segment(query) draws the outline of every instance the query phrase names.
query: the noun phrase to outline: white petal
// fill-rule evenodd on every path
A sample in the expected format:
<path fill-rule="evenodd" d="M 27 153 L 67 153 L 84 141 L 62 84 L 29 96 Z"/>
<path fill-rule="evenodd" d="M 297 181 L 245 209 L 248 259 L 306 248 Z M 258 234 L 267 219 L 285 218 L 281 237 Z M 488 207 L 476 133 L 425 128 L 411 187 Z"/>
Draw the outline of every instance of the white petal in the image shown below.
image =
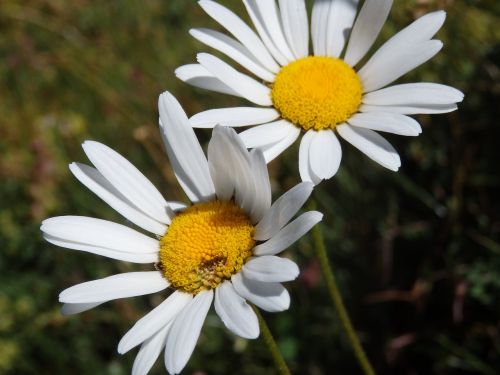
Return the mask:
<path fill-rule="evenodd" d="M 309 162 L 312 173 L 320 179 L 328 179 L 334 176 L 337 172 L 341 163 L 342 152 L 340 144 L 337 138 L 334 134 L 332 130 L 321 130 L 313 133 L 314 135 L 311 141 L 309 151 Z"/>
<path fill-rule="evenodd" d="M 187 205 L 181 202 L 175 201 L 168 201 L 168 204 L 171 209 L 175 212 L 181 211 L 187 208 Z"/>
<path fill-rule="evenodd" d="M 265 283 L 245 278 L 241 273 L 233 275 L 231 280 L 236 291 L 239 295 L 262 309 L 269 312 L 277 312 L 287 310 L 290 305 L 290 297 L 288 292 L 281 283 L 265 282 Z"/>
<path fill-rule="evenodd" d="M 222 132 L 217 125 L 214 129 L 212 137 L 208 145 L 208 153 L 207 151 L 210 174 L 214 183 L 217 199 L 227 201 L 233 197 L 235 188 L 235 179 L 233 173 L 229 173 L 229 168 L 233 166 L 237 161 L 229 159 L 229 146 L 225 138 L 217 133 Z M 239 174 L 239 170 L 237 168 L 234 173 Z"/>
<path fill-rule="evenodd" d="M 314 56 L 327 56 L 327 39 L 328 21 L 329 11 L 332 1 L 330 0 L 315 0 L 312 11 L 311 26 L 311 34 L 313 46 Z"/>
<path fill-rule="evenodd" d="M 444 11 L 437 11 L 423 16 L 395 35 L 384 44 L 378 50 L 358 73 L 362 78 L 365 92 L 373 91 L 391 82 L 406 72 L 421 64 L 426 61 L 439 51 L 442 46 L 441 41 L 430 41 L 429 39 L 437 32 L 444 22 L 446 15 Z"/>
<path fill-rule="evenodd" d="M 206 290 L 197 294 L 174 320 L 166 342 L 165 357 L 165 365 L 169 373 L 173 374 L 177 374 L 184 368 L 190 357 L 193 351 L 199 336 L 207 314 L 213 299 L 213 290 Z"/>
<path fill-rule="evenodd" d="M 251 0 L 248 2 L 253 2 L 258 10 L 258 13 L 263 26 L 273 44 L 285 58 L 288 63 L 296 59 L 289 45 L 282 30 L 281 20 L 279 16 L 278 9 L 275 1 L 263 0 Z"/>
<path fill-rule="evenodd" d="M 440 84 L 432 83 L 411 83 L 392 86 L 365 94 L 362 99 L 363 104 L 374 105 L 403 106 L 408 106 L 415 105 L 419 106 L 432 105 L 448 105 L 460 102 L 464 99 L 464 94 L 458 90 L 452 87 Z"/>
<path fill-rule="evenodd" d="M 286 137 L 276 143 L 265 146 L 261 148 L 263 152 L 264 157 L 267 163 L 273 160 L 296 141 L 300 134 L 300 129 L 295 126 L 290 126 L 289 131 Z"/>
<path fill-rule="evenodd" d="M 140 171 L 121 155 L 105 145 L 94 141 L 85 141 L 82 146 L 89 159 L 104 177 L 124 196 L 137 207 L 158 221 L 166 224 L 170 223 L 170 219 L 167 214 L 168 207 L 166 201 L 154 186 Z"/>
<path fill-rule="evenodd" d="M 310 148 L 311 142 L 315 134 L 315 130 L 308 130 L 304 135 L 300 143 L 299 152 L 299 171 L 302 181 L 306 181 L 311 182 L 316 186 L 322 180 L 312 172 L 310 161 Z"/>
<path fill-rule="evenodd" d="M 132 203 L 110 184 L 97 169 L 80 163 L 71 163 L 69 167 L 74 176 L 83 184 L 114 209 L 128 220 L 140 227 L 148 231 L 160 235 L 164 235 L 166 228 L 165 224 L 161 223 L 147 215 L 146 213 Z"/>
<path fill-rule="evenodd" d="M 158 104 L 161 122 L 160 125 L 165 147 L 176 176 L 182 187 L 192 202 L 205 201 L 213 199 L 215 192 L 214 186 L 210 176 L 207 160 L 186 115 L 177 100 L 167 91 L 160 95 Z"/>
<path fill-rule="evenodd" d="M 211 73 L 224 83 L 240 94 L 241 96 L 257 105 L 267 106 L 271 106 L 272 102 L 269 87 L 266 86 L 245 74 L 241 73 L 220 59 L 212 55 L 205 53 L 199 53 L 197 56 L 198 62 Z"/>
<path fill-rule="evenodd" d="M 266 26 L 267 18 L 265 20 L 260 11 L 256 0 L 243 0 L 243 2 L 254 26 L 258 33 L 261 40 L 264 44 L 267 49 L 273 57 L 279 64 L 283 66 L 287 64 L 290 60 L 286 57 L 282 51 L 282 48 L 280 48 L 273 42 L 273 38 Z M 276 2 L 273 0 L 272 3 Z"/>
<path fill-rule="evenodd" d="M 195 87 L 230 95 L 241 97 L 242 96 L 229 86 L 222 82 L 200 64 L 188 64 L 178 67 L 175 71 L 175 75 L 181 80 Z"/>
<path fill-rule="evenodd" d="M 421 17 L 399 32 L 387 41 L 384 45 L 380 47 L 380 50 L 389 49 L 397 49 L 404 46 L 408 47 L 429 40 L 434 36 L 444 23 L 447 14 L 441 10 L 426 14 Z"/>
<path fill-rule="evenodd" d="M 348 39 L 357 11 L 358 0 L 331 0 L 331 3 L 329 11 L 326 38 L 326 52 L 328 56 L 339 57 Z"/>
<path fill-rule="evenodd" d="M 254 125 L 265 123 L 275 120 L 281 115 L 273 108 L 238 107 L 234 107 L 232 108 L 225 108 L 213 109 L 198 113 L 192 116 L 189 120 L 192 127 L 199 128 L 212 128 L 216 125 L 235 127 Z"/>
<path fill-rule="evenodd" d="M 343 60 L 349 65 L 354 66 L 361 60 L 372 46 L 378 35 L 388 16 L 394 0 L 367 0 L 364 3 L 358 15 L 354 24 L 345 55 Z"/>
<path fill-rule="evenodd" d="M 289 190 L 276 200 L 260 221 L 255 228 L 255 232 L 254 239 L 258 241 L 263 241 L 272 237 L 288 223 L 290 219 L 294 216 L 307 200 L 312 192 L 314 185 L 309 182 L 302 182 Z"/>
<path fill-rule="evenodd" d="M 246 263 L 242 269 L 243 274 L 246 278 L 257 281 L 266 282 L 282 282 L 291 281 L 297 278 L 299 274 L 299 269 L 296 263 L 288 259 L 274 256 L 259 256 L 251 259 Z"/>
<path fill-rule="evenodd" d="M 249 339 L 256 339 L 259 335 L 259 323 L 256 315 L 252 308 L 248 305 L 244 299 L 237 294 L 231 282 L 229 281 L 225 281 L 216 288 L 214 305 L 216 312 L 227 328 L 235 334 L 241 337 Z"/>
<path fill-rule="evenodd" d="M 254 250 L 254 254 L 259 256 L 266 255 L 275 255 L 287 248 L 303 236 L 317 223 L 322 220 L 323 214 L 316 211 L 308 211 L 300 216 L 284 227 L 274 236 L 266 242 L 255 247 Z"/>
<path fill-rule="evenodd" d="M 289 45 L 296 58 L 300 58 L 307 57 L 309 53 L 309 31 L 308 18 L 305 1 L 303 0 L 279 0 L 283 30 Z"/>
<path fill-rule="evenodd" d="M 221 127 L 218 126 L 214 128 L 212 139 L 209 144 L 209 148 L 214 149 L 219 148 L 219 157 L 211 159 L 211 172 L 214 176 L 214 180 L 218 181 L 218 194 L 223 195 L 222 199 L 228 199 L 229 193 L 234 187 L 234 197 L 237 205 L 250 215 L 256 198 L 256 188 L 252 170 L 252 165 L 250 155 L 233 128 Z M 213 155 L 217 155 L 214 151 Z M 221 176 L 216 175 L 221 173 Z"/>
<path fill-rule="evenodd" d="M 41 231 L 51 236 L 57 237 L 65 240 L 80 243 L 87 245 L 106 248 L 117 251 L 133 253 L 157 253 L 159 249 L 159 242 L 155 239 L 149 237 L 128 227 L 108 221 L 89 217 L 79 216 L 61 216 L 47 219 L 42 222 Z"/>
<path fill-rule="evenodd" d="M 400 114 L 380 112 L 370 112 L 368 113 L 358 113 L 351 117 L 348 121 L 349 124 L 356 127 L 391 133 L 406 136 L 418 136 L 421 132 L 421 127 L 417 121 L 409 117 Z"/>
<path fill-rule="evenodd" d="M 91 281 L 79 284 L 69 288 L 60 293 L 59 298 L 59 302 L 70 303 L 86 303 L 103 302 L 117 299 L 155 293 L 167 288 L 169 284 L 159 271 L 149 271 L 145 272 L 134 272 L 118 274 L 101 279 Z"/>
<path fill-rule="evenodd" d="M 172 321 L 177 315 L 193 298 L 191 294 L 176 291 L 168 297 L 168 298 L 137 322 L 124 336 L 119 343 L 118 348 L 118 352 L 122 355 L 131 349 L 140 344 L 152 336 L 166 325 Z"/>
<path fill-rule="evenodd" d="M 91 309 L 102 304 L 104 302 L 97 302 L 93 303 L 69 303 L 63 304 L 62 308 L 61 309 L 61 314 L 64 315 L 71 315 L 80 313 Z"/>
<path fill-rule="evenodd" d="M 266 162 L 260 149 L 255 149 L 250 152 L 250 157 L 252 177 L 255 187 L 255 198 L 254 198 L 250 216 L 254 222 L 259 222 L 267 211 L 268 211 L 271 205 L 271 189 L 269 176 Z"/>
<path fill-rule="evenodd" d="M 248 213 L 254 222 L 258 222 L 269 207 L 271 202 L 271 188 L 266 163 L 260 150 L 253 150 L 250 154 L 233 129 L 216 126 L 208 148 L 210 170 L 215 186 L 218 199 L 228 200 L 235 196 L 236 203 Z"/>
<path fill-rule="evenodd" d="M 70 241 L 44 233 L 43 236 L 45 240 L 57 246 L 90 253 L 118 260 L 142 264 L 147 263 L 153 263 L 158 261 L 158 252 L 150 253 L 132 253 L 109 249 L 92 245 L 88 245 L 77 242 Z"/>
<path fill-rule="evenodd" d="M 252 216 L 253 207 L 257 198 L 257 189 L 253 172 L 253 165 L 250 154 L 234 130 L 227 128 L 228 132 L 226 134 L 226 138 L 231 150 L 227 155 L 240 165 L 239 170 L 239 175 L 234 173 L 234 170 L 227 169 L 225 173 L 232 173 L 235 179 L 235 202 L 251 216 L 253 222 L 256 223 L 258 219 Z"/>
<path fill-rule="evenodd" d="M 247 148 L 261 147 L 279 142 L 287 137 L 291 130 L 291 127 L 296 127 L 285 120 L 279 120 L 274 122 L 252 127 L 238 134 Z"/>
<path fill-rule="evenodd" d="M 340 136 L 357 148 L 367 156 L 381 165 L 393 171 L 397 171 L 401 165 L 399 156 L 396 150 L 381 136 L 372 130 L 353 127 L 349 125 L 345 124 L 336 127 L 337 130 Z"/>
<path fill-rule="evenodd" d="M 258 7 L 266 29 L 270 36 L 275 46 L 276 46 L 289 62 L 294 61 L 296 58 L 284 34 L 281 16 L 277 5 L 275 1 L 263 0 L 254 0 Z"/>
<path fill-rule="evenodd" d="M 420 106 L 416 105 L 398 106 L 383 106 L 362 104 L 359 108 L 359 111 L 364 113 L 373 112 L 384 112 L 402 114 L 406 115 L 421 114 L 433 114 L 448 113 L 457 110 L 458 108 L 456 104 L 438 105 L 424 105 Z"/>
<path fill-rule="evenodd" d="M 248 50 L 241 43 L 226 35 L 217 31 L 209 29 L 192 29 L 188 32 L 195 38 L 201 42 L 223 53 L 263 80 L 269 82 L 274 82 L 275 74 L 264 68 Z"/>
<path fill-rule="evenodd" d="M 146 375 L 150 370 L 153 366 L 165 345 L 166 338 L 171 326 L 172 325 L 168 324 L 147 340 L 142 344 L 141 348 L 138 353 L 134 362 L 132 370 L 132 375 Z"/>
<path fill-rule="evenodd" d="M 374 91 L 389 84 L 416 67 L 426 62 L 441 50 L 443 43 L 437 40 L 431 40 L 412 45 L 395 45 L 394 48 L 382 48 L 377 51 L 358 73 L 365 92 Z"/>
<path fill-rule="evenodd" d="M 260 39 L 239 17 L 229 10 L 221 5 L 215 2 L 207 0 L 202 0 L 198 3 L 210 16 L 227 30 L 249 50 L 257 59 L 262 65 L 272 72 L 277 73 L 280 69 L 280 68 L 273 59 Z"/>

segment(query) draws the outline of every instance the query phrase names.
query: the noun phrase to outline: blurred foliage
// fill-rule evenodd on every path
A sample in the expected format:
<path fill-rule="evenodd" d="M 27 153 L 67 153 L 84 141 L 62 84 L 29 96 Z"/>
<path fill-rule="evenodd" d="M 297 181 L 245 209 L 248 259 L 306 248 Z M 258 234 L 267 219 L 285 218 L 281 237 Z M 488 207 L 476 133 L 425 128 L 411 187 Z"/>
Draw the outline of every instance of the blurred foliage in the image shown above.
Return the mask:
<path fill-rule="evenodd" d="M 162 299 L 161 295 L 112 302 L 78 316 L 64 317 L 59 314 L 58 293 L 73 284 L 119 272 L 139 269 L 134 265 L 64 250 L 42 242 L 38 223 L 48 216 L 70 214 L 87 215 L 123 222 L 122 218 L 73 179 L 66 166 L 69 162 L 86 160 L 79 144 L 86 139 L 100 140 L 122 153 L 140 168 L 169 199 L 183 199 L 158 139 L 156 102 L 159 92 L 168 89 L 178 97 L 190 115 L 202 109 L 242 104 L 241 100 L 188 87 L 177 80 L 172 72 L 177 66 L 194 61 L 196 52 L 207 49 L 187 35 L 190 27 L 217 27 L 193 1 L 179 0 L 117 1 L 1 0 L 0 11 L 0 374 L 128 374 L 135 354 L 118 355 L 115 348 L 121 336 L 141 316 Z M 378 44 L 428 10 L 445 9 L 449 17 L 438 35 L 446 44 L 441 54 L 403 78 L 401 82 L 428 81 L 453 85 L 467 93 L 459 111 L 447 115 L 417 116 L 425 132 L 416 139 L 388 136 L 401 153 L 403 166 L 398 174 L 383 170 L 344 142 L 343 164 L 337 177 L 317 188 L 313 195 L 326 215 L 323 227 L 330 251 L 330 256 L 351 315 L 370 357 L 380 374 L 497 374 L 500 367 L 500 228 L 499 119 L 500 3 L 496 0 L 397 0 Z M 360 372 L 340 331 L 322 282 L 309 238 L 304 238 L 287 254 L 301 264 L 302 278 L 289 285 L 293 298 L 290 312 L 265 315 L 294 374 L 356 374 Z M 225 330 L 215 314 L 211 312 L 185 374 L 274 374 L 272 363 L 262 342 L 237 339 Z M 269 165 L 276 195 L 297 182 L 296 148 Z M 223 1 L 244 16 L 241 3 Z M 165 373 L 161 358 L 151 373 Z M 198 131 L 199 138 L 206 142 L 210 132 Z"/>

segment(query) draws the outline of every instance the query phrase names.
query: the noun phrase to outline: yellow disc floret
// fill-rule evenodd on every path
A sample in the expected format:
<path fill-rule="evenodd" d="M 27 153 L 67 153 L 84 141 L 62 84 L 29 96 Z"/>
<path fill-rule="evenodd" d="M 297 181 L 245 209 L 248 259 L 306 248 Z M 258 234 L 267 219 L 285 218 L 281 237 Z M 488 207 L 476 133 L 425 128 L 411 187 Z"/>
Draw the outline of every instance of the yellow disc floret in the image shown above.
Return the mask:
<path fill-rule="evenodd" d="M 283 67 L 276 77 L 271 94 L 274 106 L 280 113 L 282 117 L 306 130 L 313 129 L 318 130 L 332 128 L 345 121 L 356 112 L 361 102 L 362 90 L 362 85 L 359 77 L 351 67 L 340 59 L 329 57 L 310 56 L 296 60 Z"/>
<path fill-rule="evenodd" d="M 246 213 L 232 202 L 215 201 L 211 202 L 195 204 L 174 217 L 165 235 L 160 240 L 160 267 L 165 277 L 175 289 L 194 294 L 206 289 L 213 289 L 239 271 L 251 255 L 255 243 L 253 239 L 254 227 Z"/>

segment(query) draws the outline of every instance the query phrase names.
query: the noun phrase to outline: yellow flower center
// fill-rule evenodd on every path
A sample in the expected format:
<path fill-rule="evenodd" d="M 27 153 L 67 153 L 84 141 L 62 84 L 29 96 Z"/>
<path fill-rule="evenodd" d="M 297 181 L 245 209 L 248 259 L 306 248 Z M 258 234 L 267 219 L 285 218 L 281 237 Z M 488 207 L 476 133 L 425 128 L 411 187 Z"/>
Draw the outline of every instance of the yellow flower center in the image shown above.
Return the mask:
<path fill-rule="evenodd" d="M 301 127 L 305 130 L 313 129 L 318 130 L 329 128 L 333 129 L 337 125 L 347 120 L 359 107 L 363 90 L 360 78 L 350 66 L 340 59 L 329 57 L 310 56 L 293 61 L 282 68 L 272 86 L 271 96 L 274 106 L 280 113 L 282 117 Z"/>
<path fill-rule="evenodd" d="M 254 228 L 248 216 L 237 206 L 233 202 L 213 201 L 214 202 L 196 204 L 188 208 L 174 217 L 166 233 L 160 240 L 160 267 L 165 277 L 171 284 L 175 288 L 188 293 L 196 294 L 203 290 L 213 289 L 239 271 L 251 255 L 255 242 L 253 238 Z"/>

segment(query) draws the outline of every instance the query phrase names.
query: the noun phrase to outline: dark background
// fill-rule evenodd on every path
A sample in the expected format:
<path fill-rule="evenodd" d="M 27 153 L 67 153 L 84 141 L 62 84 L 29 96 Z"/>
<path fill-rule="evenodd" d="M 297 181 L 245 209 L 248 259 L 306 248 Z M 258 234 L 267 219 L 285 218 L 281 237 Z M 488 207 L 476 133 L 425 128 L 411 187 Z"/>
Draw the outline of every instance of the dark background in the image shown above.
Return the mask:
<path fill-rule="evenodd" d="M 156 107 L 158 94 L 167 88 L 177 96 L 190 116 L 204 109 L 244 104 L 240 99 L 191 88 L 177 80 L 172 71 L 179 65 L 194 62 L 196 52 L 207 49 L 186 34 L 190 27 L 217 27 L 193 1 L 1 0 L 0 7 L 0 374 L 128 374 L 136 352 L 121 356 L 116 353 L 117 342 L 132 324 L 162 299 L 162 295 L 114 301 L 77 316 L 64 317 L 59 314 L 58 293 L 72 284 L 142 267 L 58 248 L 41 241 L 39 222 L 50 216 L 70 214 L 87 215 L 123 222 L 122 218 L 71 177 L 67 165 L 72 161 L 87 162 L 79 144 L 88 138 L 101 141 L 124 154 L 147 175 L 168 199 L 183 199 L 159 142 Z M 403 165 L 398 174 L 385 170 L 344 142 L 342 167 L 334 179 L 320 185 L 313 196 L 326 216 L 322 227 L 328 242 L 329 254 L 351 316 L 369 356 L 379 374 L 500 374 L 500 202 L 500 145 L 499 108 L 500 10 L 498 0 L 433 0 L 396 1 L 378 44 L 428 10 L 445 9 L 449 16 L 438 36 L 446 45 L 437 57 L 404 77 L 400 82 L 438 81 L 461 89 L 467 96 L 456 113 L 417 116 L 424 130 L 418 139 L 387 135 L 400 152 Z M 322 281 L 310 236 L 305 237 L 286 253 L 301 265 L 302 277 L 289 285 L 293 305 L 285 314 L 264 314 L 292 371 L 297 374 L 356 374 L 361 373 L 343 336 Z M 275 374 L 270 357 L 262 341 L 239 340 L 227 332 L 212 310 L 184 374 Z M 270 165 L 275 197 L 298 182 L 297 144 Z M 247 20 L 240 2 L 223 1 Z M 151 373 L 166 373 L 161 358 Z M 208 141 L 210 131 L 197 131 L 202 142 Z"/>

